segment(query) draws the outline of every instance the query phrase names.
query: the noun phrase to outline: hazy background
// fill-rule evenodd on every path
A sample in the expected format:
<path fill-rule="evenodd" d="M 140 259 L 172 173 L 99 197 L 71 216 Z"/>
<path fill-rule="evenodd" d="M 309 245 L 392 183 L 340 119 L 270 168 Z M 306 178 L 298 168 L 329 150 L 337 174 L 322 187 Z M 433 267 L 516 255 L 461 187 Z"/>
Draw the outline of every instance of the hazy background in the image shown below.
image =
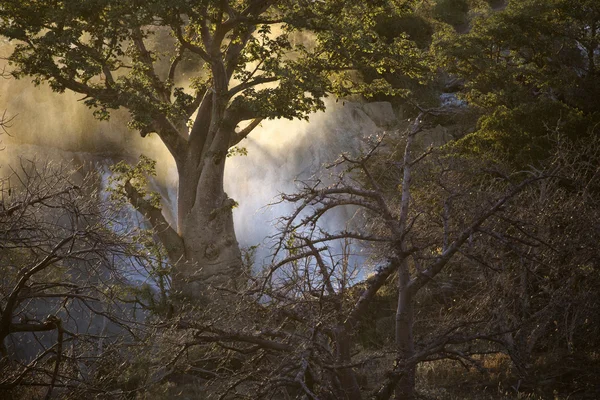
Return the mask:
<path fill-rule="evenodd" d="M 268 246 L 263 245 L 265 238 L 276 233 L 273 224 L 278 217 L 292 211 L 290 205 L 268 206 L 279 198 L 280 193 L 294 191 L 296 187 L 295 179 L 307 179 L 319 171 L 322 164 L 334 161 L 341 152 L 357 152 L 362 138 L 395 123 L 396 116 L 388 103 L 360 105 L 356 103 L 327 100 L 327 111 L 311 115 L 308 122 L 282 120 L 266 121 L 239 145 L 247 149 L 248 155 L 228 158 L 226 170 L 226 192 L 240 204 L 234 211 L 235 226 L 240 245 L 244 247 L 262 244 L 258 259 L 263 259 L 268 253 Z M 127 129 L 128 114 L 122 110 L 113 112 L 110 121 L 96 121 L 91 112 L 80 100 L 83 96 L 68 92 L 61 94 L 54 93 L 45 85 L 35 87 L 28 78 L 22 80 L 0 79 L 0 111 L 6 110 L 6 118 L 12 118 L 7 133 L 0 135 L 0 177 L 11 173 L 10 165 L 16 166 L 21 158 L 30 160 L 71 162 L 74 166 L 93 165 L 106 176 L 109 165 L 123 159 L 134 163 L 141 153 L 157 161 L 157 176 L 154 183 L 164 198 L 163 208 L 167 218 L 173 220 L 176 200 L 177 173 L 173 159 L 155 134 L 142 139 L 138 133 Z M 344 224 L 353 214 L 350 208 L 331 215 L 324 221 L 333 230 L 343 229 Z M 0 48 L 0 55 L 7 56 L 10 46 L 6 42 Z"/>

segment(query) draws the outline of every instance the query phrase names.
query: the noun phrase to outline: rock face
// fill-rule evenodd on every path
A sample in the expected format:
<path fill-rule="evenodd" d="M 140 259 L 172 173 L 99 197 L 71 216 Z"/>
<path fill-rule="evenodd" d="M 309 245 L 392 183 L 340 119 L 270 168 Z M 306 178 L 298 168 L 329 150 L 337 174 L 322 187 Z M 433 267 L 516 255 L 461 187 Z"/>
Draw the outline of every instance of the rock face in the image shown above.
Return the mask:
<path fill-rule="evenodd" d="M 362 106 L 362 108 L 364 111 L 375 124 L 380 127 L 392 127 L 396 125 L 398 121 L 397 116 L 389 102 L 375 102 L 371 103 L 367 103 Z"/>

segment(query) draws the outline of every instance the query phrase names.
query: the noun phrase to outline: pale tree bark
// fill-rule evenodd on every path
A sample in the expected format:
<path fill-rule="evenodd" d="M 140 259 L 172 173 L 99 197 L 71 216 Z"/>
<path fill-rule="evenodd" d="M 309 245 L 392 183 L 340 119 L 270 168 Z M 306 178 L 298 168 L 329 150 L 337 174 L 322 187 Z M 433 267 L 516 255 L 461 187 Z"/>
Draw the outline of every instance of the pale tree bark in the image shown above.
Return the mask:
<path fill-rule="evenodd" d="M 259 16 L 271 6 L 271 1 L 256 0 L 240 15 L 232 11 L 212 32 L 205 24 L 200 34 L 202 46 L 190 43 L 180 26 L 173 26 L 173 31 L 183 49 L 199 56 L 209 65 L 212 78 L 209 87 L 197 95 L 196 101 L 188 111 L 190 116 L 197 111 L 194 123 L 189 131 L 185 121 L 171 121 L 159 114 L 146 131 L 158 134 L 176 162 L 178 174 L 177 226 L 171 227 L 154 209 L 141 207 L 138 195 L 128 190 L 129 199 L 152 223 L 174 266 L 173 281 L 174 293 L 186 297 L 198 299 L 205 297 L 208 288 L 224 286 L 231 288 L 241 274 L 242 259 L 234 228 L 232 210 L 236 203 L 225 192 L 223 187 L 225 163 L 229 149 L 237 144 L 259 125 L 262 119 L 256 110 L 251 110 L 232 99 L 244 91 L 259 84 L 275 80 L 251 76 L 243 84 L 231 85 L 233 73 L 244 48 L 254 31 L 254 26 L 246 24 L 242 27 L 242 23 Z M 173 79 L 180 58 L 174 58 L 168 78 Z M 234 29 L 238 29 L 228 40 L 235 42 L 222 51 L 223 42 Z M 242 121 L 251 121 L 245 128 L 236 130 Z M 140 38 L 138 45 L 142 54 L 146 51 Z M 147 65 L 150 71 L 154 71 L 152 61 L 148 58 Z M 170 101 L 171 93 L 167 92 L 164 100 Z M 155 72 L 149 72 L 150 77 L 156 78 Z"/>
<path fill-rule="evenodd" d="M 158 130 L 159 135 L 175 159 L 179 176 L 177 208 L 177 226 L 172 228 L 164 219 L 159 210 L 149 205 L 135 190 L 131 185 L 127 185 L 127 194 L 131 203 L 149 219 L 175 268 L 173 279 L 173 289 L 178 293 L 190 298 L 200 298 L 208 286 L 230 284 L 241 271 L 241 255 L 234 231 L 232 209 L 235 203 L 224 191 L 223 185 L 225 162 L 229 147 L 236 134 L 233 128 L 224 126 L 225 113 L 212 105 L 217 94 L 206 94 L 193 127 L 187 140 L 174 131 Z"/>
<path fill-rule="evenodd" d="M 183 241 L 184 257 L 177 264 L 177 268 L 173 281 L 174 289 L 189 297 L 197 297 L 210 284 L 220 285 L 231 282 L 231 278 L 239 274 L 242 262 L 241 255 L 234 231 L 232 209 L 235 203 L 223 190 L 223 178 L 225 163 L 225 156 L 206 157 L 201 161 L 204 165 L 201 169 L 194 165 L 183 167 L 180 171 L 178 214 L 178 232 Z M 200 169 L 200 174 L 195 170 Z"/>
<path fill-rule="evenodd" d="M 410 360 L 414 355 L 414 342 L 413 327 L 414 323 L 413 302 L 413 294 L 409 291 L 410 275 L 408 261 L 405 256 L 398 269 L 398 300 L 395 318 L 395 337 L 397 356 L 397 360 Z M 407 136 L 403 162 L 403 168 L 402 191 L 400 207 L 399 224 L 397 242 L 396 246 L 400 248 L 400 255 L 408 250 L 404 239 L 407 232 L 407 224 L 410 202 L 410 195 L 412 164 L 411 158 L 413 143 L 416 135 L 422 130 L 421 123 L 424 113 L 420 113 L 413 123 Z M 410 364 L 405 367 L 396 388 L 396 398 L 410 400 L 415 399 L 415 376 L 416 368 L 415 364 Z"/>

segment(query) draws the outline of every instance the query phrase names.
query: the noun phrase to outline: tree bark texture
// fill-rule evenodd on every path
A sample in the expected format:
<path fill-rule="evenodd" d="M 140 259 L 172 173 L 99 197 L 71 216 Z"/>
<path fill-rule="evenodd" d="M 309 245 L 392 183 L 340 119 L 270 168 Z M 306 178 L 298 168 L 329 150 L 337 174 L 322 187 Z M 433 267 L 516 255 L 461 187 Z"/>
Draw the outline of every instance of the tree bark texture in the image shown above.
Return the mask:
<path fill-rule="evenodd" d="M 187 297 L 199 298 L 209 286 L 231 286 L 242 265 L 241 254 L 234 230 L 232 210 L 235 203 L 223 190 L 223 178 L 226 156 L 212 155 L 202 161 L 204 165 L 199 173 L 194 165 L 184 166 L 180 171 L 178 211 L 178 232 L 183 242 L 183 256 L 181 260 L 176 260 L 176 267 L 173 279 L 173 288 L 179 293 Z"/>

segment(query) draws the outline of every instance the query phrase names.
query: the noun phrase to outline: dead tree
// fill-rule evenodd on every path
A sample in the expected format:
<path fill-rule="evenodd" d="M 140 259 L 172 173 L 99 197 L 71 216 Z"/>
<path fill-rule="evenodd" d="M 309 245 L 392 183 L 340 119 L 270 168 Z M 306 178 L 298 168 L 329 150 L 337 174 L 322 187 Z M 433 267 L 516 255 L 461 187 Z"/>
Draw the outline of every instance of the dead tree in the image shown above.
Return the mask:
<path fill-rule="evenodd" d="M 283 228 L 284 238 L 281 243 L 282 248 L 299 252 L 313 252 L 317 268 L 313 271 L 319 277 L 330 296 L 337 296 L 336 284 L 329 277 L 328 266 L 320 260 L 318 246 L 325 246 L 337 240 L 351 238 L 356 242 L 369 243 L 379 256 L 375 272 L 365 281 L 356 301 L 347 308 L 338 310 L 344 316 L 336 329 L 339 333 L 334 345 L 340 349 L 352 348 L 351 338 L 355 336 L 362 317 L 383 285 L 394 275 L 397 280 L 398 297 L 395 321 L 395 333 L 396 357 L 394 366 L 373 396 L 379 399 L 388 399 L 395 393 L 397 399 L 414 399 L 415 366 L 420 362 L 437 357 L 442 353 L 450 354 L 449 347 L 477 339 L 498 341 L 496 336 L 486 333 L 463 334 L 453 327 L 444 335 L 417 349 L 413 333 L 415 299 L 419 291 L 435 279 L 473 237 L 478 232 L 502 213 L 507 203 L 525 188 L 544 177 L 542 173 L 522 178 L 499 175 L 487 190 L 476 178 L 468 183 L 474 173 L 464 171 L 465 165 L 451 166 L 458 161 L 435 159 L 435 149 L 429 148 L 417 153 L 419 138 L 427 124 L 423 121 L 436 111 L 419 114 L 402 138 L 403 147 L 402 156 L 398 157 L 396 148 L 382 137 L 376 139 L 372 145 L 362 156 L 355 158 L 343 156 L 336 165 L 347 167 L 332 185 L 324 186 L 320 182 L 305 184 L 301 193 L 284 196 L 284 200 L 298 203 L 297 211 L 287 219 Z M 319 226 L 319 222 L 326 213 L 343 206 L 355 206 L 362 213 L 366 227 L 329 233 Z M 360 399 L 359 389 L 349 376 L 345 381 L 350 390 L 347 398 Z M 340 351 L 339 363 L 352 364 L 350 351 Z M 470 210 L 465 210 L 464 204 L 469 204 Z M 435 181 L 427 183 L 427 176 Z M 419 175 L 416 185 L 412 180 Z M 291 237 L 294 246 L 288 246 Z M 461 201 L 463 206 L 454 206 Z"/>
<path fill-rule="evenodd" d="M 84 397 L 105 393 L 118 387 L 118 369 L 110 365 L 124 355 L 124 341 L 132 342 L 146 334 L 141 324 L 142 314 L 134 315 L 134 309 L 126 302 L 132 300 L 129 277 L 140 266 L 152 262 L 143 257 L 132 231 L 121 229 L 114 209 L 101 199 L 97 179 L 91 175 L 76 182 L 73 173 L 60 166 L 46 164 L 42 166 L 24 160 L 1 184 L 0 203 L 0 341 L 0 393 L 18 398 L 52 398 L 59 392 Z"/>
<path fill-rule="evenodd" d="M 163 376 L 181 373 L 198 376 L 223 398 L 267 398 L 277 396 L 316 399 L 361 399 L 370 391 L 373 398 L 414 398 L 415 367 L 418 363 L 446 357 L 461 359 L 471 363 L 476 350 L 463 350 L 461 345 L 477 340 L 497 343 L 499 332 L 480 331 L 467 324 L 449 326 L 435 337 L 416 345 L 413 331 L 416 295 L 440 275 L 481 228 L 493 226 L 496 217 L 503 213 L 508 202 L 526 187 L 543 178 L 542 173 L 531 176 L 508 176 L 497 170 L 495 179 L 481 179 L 481 171 L 445 157 L 436 149 L 426 148 L 418 152 L 428 112 L 422 112 L 406 131 L 367 139 L 364 153 L 357 157 L 343 156 L 333 166 L 337 174 L 326 184 L 321 180 L 303 183 L 298 194 L 283 195 L 282 201 L 296 203 L 296 211 L 281 220 L 281 230 L 272 261 L 259 276 L 250 276 L 249 287 L 236 293 L 241 301 L 217 318 L 185 317 L 172 326 L 174 331 L 187 332 L 167 363 L 171 367 Z M 393 361 L 384 353 L 365 352 L 356 342 L 362 322 L 381 291 L 395 276 L 398 298 L 395 322 L 395 347 Z M 342 207 L 351 207 L 355 212 L 355 221 L 327 230 L 323 222 L 326 215 Z M 387 360 L 387 373 L 365 383 L 368 369 Z M 182 362 L 191 354 L 198 355 L 194 363 Z M 373 271 L 365 280 L 369 264 Z M 221 352 L 214 353 L 215 345 Z"/>

